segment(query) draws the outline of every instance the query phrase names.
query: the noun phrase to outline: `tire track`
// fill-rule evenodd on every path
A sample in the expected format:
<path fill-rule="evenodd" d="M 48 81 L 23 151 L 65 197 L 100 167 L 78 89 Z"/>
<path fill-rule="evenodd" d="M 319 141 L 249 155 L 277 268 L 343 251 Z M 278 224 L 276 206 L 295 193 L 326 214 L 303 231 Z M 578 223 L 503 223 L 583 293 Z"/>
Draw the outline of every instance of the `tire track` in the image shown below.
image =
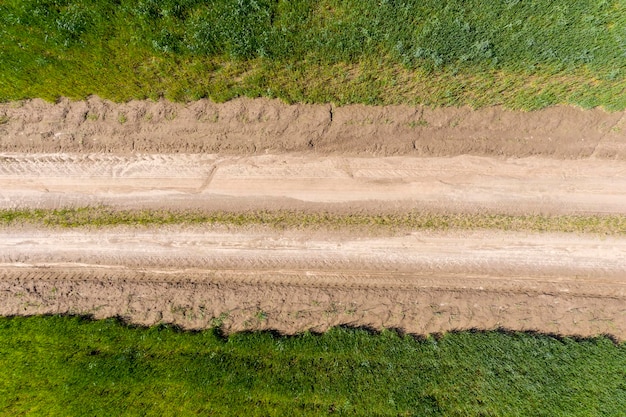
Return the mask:
<path fill-rule="evenodd" d="M 119 155 L 97 154 L 6 154 L 0 154 L 0 175 L 4 176 L 27 177 L 42 177 L 46 178 L 55 177 L 64 178 L 69 176 L 113 178 L 128 177 L 184 178 L 189 176 L 202 175 L 207 171 L 207 163 L 214 164 L 217 160 L 215 156 L 189 155 L 146 154 L 123 156 Z"/>
<path fill-rule="evenodd" d="M 281 271 L 307 271 L 312 276 L 336 277 L 340 282 L 345 275 L 375 277 L 392 285 L 412 279 L 406 277 L 456 277 L 487 276 L 504 283 L 528 276 L 527 282 L 540 286 L 544 283 L 561 282 L 569 285 L 591 283 L 615 286 L 619 294 L 626 285 L 626 238 L 612 237 L 477 231 L 473 232 L 420 232 L 401 236 L 374 238 L 339 236 L 313 238 L 306 232 L 218 232 L 196 228 L 178 228 L 147 229 L 119 228 L 105 231 L 9 230 L 0 232 L 0 266 L 14 268 L 36 265 L 42 267 L 60 265 L 71 269 L 92 265 L 133 271 L 182 270 L 192 275 L 197 271 L 239 271 L 243 274 L 275 274 Z"/>
<path fill-rule="evenodd" d="M 626 206 L 626 168 L 622 161 L 592 160 L 560 161 L 529 158 L 522 160 L 499 160 L 491 158 L 463 156 L 448 159 L 399 157 L 377 159 L 359 158 L 271 155 L 241 158 L 196 154 L 131 155 L 85 154 L 6 154 L 0 154 L 0 207 L 57 207 L 86 205 L 97 203 L 119 207 L 166 208 L 202 207 L 211 210 L 218 206 L 232 209 L 300 208 L 304 205 L 317 204 L 319 210 L 333 211 L 338 205 L 349 205 L 354 210 L 372 210 L 383 211 L 395 206 L 410 209 L 434 207 L 444 211 L 462 211 L 472 206 L 474 210 L 504 213 L 623 213 Z"/>
<path fill-rule="evenodd" d="M 7 266 L 25 264 L 51 265 L 62 262 L 68 265 L 95 264 L 136 269 L 149 268 L 215 269 L 252 271 L 301 270 L 320 271 L 326 273 L 334 271 L 368 271 L 393 275 L 398 273 L 488 275 L 502 279 L 522 275 L 542 277 L 576 277 L 580 279 L 614 279 L 616 284 L 626 284 L 626 238 L 556 234 L 537 234 L 481 231 L 471 232 L 417 232 L 401 236 L 375 238 L 359 237 L 312 238 L 307 232 L 213 232 L 199 228 L 179 228 L 169 227 L 160 229 L 118 229 L 96 232 L 85 230 L 71 231 L 45 230 L 5 231 L 0 238 L 0 262 Z"/>

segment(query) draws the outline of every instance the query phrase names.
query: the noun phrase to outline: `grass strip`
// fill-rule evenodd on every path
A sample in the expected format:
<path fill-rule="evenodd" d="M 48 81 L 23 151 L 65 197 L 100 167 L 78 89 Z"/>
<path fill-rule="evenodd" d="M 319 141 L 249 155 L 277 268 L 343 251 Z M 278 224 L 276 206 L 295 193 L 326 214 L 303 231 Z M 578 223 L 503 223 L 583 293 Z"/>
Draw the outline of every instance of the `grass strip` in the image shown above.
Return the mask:
<path fill-rule="evenodd" d="M 543 215 L 539 214 L 521 215 L 489 214 L 445 214 L 426 212 L 379 214 L 356 213 L 342 214 L 323 212 L 279 211 L 216 212 L 153 210 L 121 210 L 105 207 L 84 207 L 82 208 L 48 209 L 10 209 L 0 210 L 0 226 L 30 225 L 61 228 L 131 226 L 202 225 L 249 226 L 267 226 L 277 229 L 361 229 L 373 231 L 430 230 L 496 230 L 511 231 L 587 233 L 610 235 L 626 235 L 626 215 Z"/>
<path fill-rule="evenodd" d="M 115 101 L 163 97 L 180 102 L 207 97 L 219 102 L 238 96 L 281 98 L 289 102 L 318 102 L 384 104 L 469 105 L 475 107 L 500 104 L 513 108 L 534 109 L 565 102 L 586 107 L 602 106 L 614 110 L 626 108 L 626 65 L 626 6 L 623 1 L 571 0 L 498 1 L 480 0 L 363 0 L 356 2 L 336 0 L 213 0 L 4 0 L 0 6 L 0 101 L 38 97 L 54 100 L 61 96 L 79 100 L 93 93 Z"/>
<path fill-rule="evenodd" d="M 577 339 L 511 332 L 461 332 L 420 339 L 390 331 L 374 333 L 363 330 L 336 328 L 320 335 L 307 333 L 288 337 L 265 332 L 233 334 L 225 338 L 215 329 L 198 332 L 183 332 L 165 325 L 148 328 L 128 327 L 114 319 L 95 321 L 80 317 L 36 316 L 0 318 L 0 413 L 4 415 L 79 415 L 102 416 L 116 415 L 309 416 L 327 415 L 398 416 L 622 416 L 626 406 L 626 344 L 614 344 L 609 338 Z"/>

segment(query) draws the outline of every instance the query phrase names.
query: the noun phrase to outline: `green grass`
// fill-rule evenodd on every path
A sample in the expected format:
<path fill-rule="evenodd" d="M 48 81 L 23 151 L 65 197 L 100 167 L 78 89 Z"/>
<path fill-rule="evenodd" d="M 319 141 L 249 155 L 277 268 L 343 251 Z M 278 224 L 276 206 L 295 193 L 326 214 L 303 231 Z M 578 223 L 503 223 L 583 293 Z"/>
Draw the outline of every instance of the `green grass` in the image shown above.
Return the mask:
<path fill-rule="evenodd" d="M 200 211 L 135 210 L 120 210 L 104 207 L 84 207 L 63 209 L 8 209 L 0 210 L 0 226 L 32 225 L 36 226 L 69 228 L 82 227 L 143 226 L 186 225 L 266 226 L 278 229 L 311 229 L 381 231 L 427 230 L 491 230 L 545 232 L 569 232 L 611 235 L 626 235 L 626 215 L 543 215 L 539 214 L 521 215 L 487 214 L 447 214 L 424 212 L 377 214 L 358 213 L 342 214 L 323 212 L 281 211 L 208 212 Z"/>
<path fill-rule="evenodd" d="M 0 9 L 0 101 L 37 97 L 54 100 L 63 95 L 77 100 L 93 94 L 118 101 L 164 97 L 182 102 L 207 97 L 219 102 L 240 96 L 281 98 L 289 102 L 319 102 L 381 104 L 471 105 L 475 107 L 498 104 L 513 108 L 533 109 L 559 103 L 626 109 L 626 3 L 622 0 L 504 0 L 495 2 L 486 0 L 364 0 L 356 2 L 340 0 L 212 0 L 3 0 Z"/>
<path fill-rule="evenodd" d="M 126 327 L 115 320 L 93 321 L 78 317 L 0 317 L 0 415 L 87 415 L 92 416 L 131 415 L 292 416 L 301 415 L 426 416 L 622 416 L 626 406 L 626 344 L 617 345 L 607 338 L 578 340 L 531 334 L 495 332 L 461 332 L 419 340 L 390 331 L 374 334 L 365 331 L 336 328 L 322 335 L 304 334 L 292 337 L 284 337 L 265 332 L 235 334 L 224 339 L 216 329 L 187 334 L 165 326 L 147 328 Z"/>

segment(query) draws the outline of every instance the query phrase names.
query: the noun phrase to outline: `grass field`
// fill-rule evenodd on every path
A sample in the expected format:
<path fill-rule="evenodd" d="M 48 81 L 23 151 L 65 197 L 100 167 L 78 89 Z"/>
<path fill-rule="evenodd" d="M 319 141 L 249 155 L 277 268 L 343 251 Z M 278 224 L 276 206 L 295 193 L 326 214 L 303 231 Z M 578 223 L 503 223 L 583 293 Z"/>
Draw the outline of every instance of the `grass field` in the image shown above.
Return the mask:
<path fill-rule="evenodd" d="M 196 0 L 5 0 L 0 5 L 0 101 L 37 97 L 53 100 L 63 95 L 77 100 L 93 94 L 118 101 L 161 97 L 181 101 L 207 97 L 220 102 L 237 96 L 278 97 L 290 102 L 320 102 L 382 104 L 470 105 L 475 107 L 498 104 L 513 108 L 534 109 L 558 103 L 626 109 L 626 3 L 622 0 L 506 0 L 495 2 L 484 0 L 364 0 L 356 2 L 337 0 L 218 0 L 209 2 Z"/>
<path fill-rule="evenodd" d="M 224 339 L 216 329 L 195 333 L 185 333 L 163 326 L 146 329 L 127 327 L 115 320 L 91 321 L 83 317 L 52 317 L 0 318 L 0 415 L 159 415 L 265 416 L 316 415 L 414 416 L 621 416 L 626 408 L 626 344 L 617 345 L 605 338 L 584 340 L 558 339 L 549 336 L 499 332 L 455 333 L 419 340 L 390 331 L 375 335 L 362 330 L 334 329 L 322 335 L 305 334 L 293 337 L 283 337 L 267 333 L 236 334 Z"/>
<path fill-rule="evenodd" d="M 538 214 L 520 215 L 486 214 L 448 214 L 421 212 L 378 214 L 356 213 L 347 214 L 325 213 L 310 213 L 298 211 L 268 211 L 222 212 L 149 210 L 118 210 L 111 208 L 94 206 L 90 207 L 59 209 L 10 209 L 0 210 L 0 226 L 32 225 L 36 226 L 66 228 L 84 227 L 151 226 L 182 225 L 267 226 L 276 229 L 317 229 L 367 231 L 444 230 L 496 230 L 511 231 L 588 233 L 608 235 L 626 235 L 626 215 L 542 215 Z"/>

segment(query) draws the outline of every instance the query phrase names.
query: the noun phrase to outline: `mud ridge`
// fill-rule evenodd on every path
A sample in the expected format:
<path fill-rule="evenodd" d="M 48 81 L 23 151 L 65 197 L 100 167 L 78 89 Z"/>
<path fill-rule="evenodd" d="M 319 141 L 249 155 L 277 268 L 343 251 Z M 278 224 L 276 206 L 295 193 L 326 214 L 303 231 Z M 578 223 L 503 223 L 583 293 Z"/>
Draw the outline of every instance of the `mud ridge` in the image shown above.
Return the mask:
<path fill-rule="evenodd" d="M 476 155 L 506 157 L 540 156 L 564 159 L 586 158 L 626 159 L 626 123 L 623 113 L 608 113 L 600 109 L 586 110 L 570 107 L 555 107 L 533 112 L 512 111 L 497 107 L 474 110 L 467 108 L 446 108 L 432 109 L 423 107 L 393 106 L 379 107 L 359 105 L 336 107 L 325 105 L 288 105 L 278 100 L 242 98 L 219 104 L 204 100 L 183 104 L 164 101 L 134 101 L 118 104 L 91 96 L 88 100 L 75 102 L 64 99 L 55 104 L 36 99 L 0 104 L 0 152 L 201 153 L 249 155 L 293 152 L 356 156 L 437 156 Z"/>
<path fill-rule="evenodd" d="M 506 328 L 515 331 L 530 331 L 580 337 L 609 335 L 618 340 L 626 340 L 624 298 L 581 294 L 521 292 L 468 288 L 366 286 L 281 284 L 247 279 L 232 280 L 228 277 L 199 279 L 182 274 L 166 281 L 146 273 L 142 274 L 114 271 L 104 273 L 52 271 L 13 275 L 4 270 L 0 274 L 0 299 L 4 315 L 63 314 L 87 314 L 96 318 L 121 317 L 131 323 L 146 325 L 173 323 L 187 329 L 200 329 L 219 324 L 226 333 L 248 330 L 275 330 L 289 335 L 305 331 L 324 331 L 334 326 L 343 325 L 377 329 L 396 328 L 408 333 L 423 335 L 461 330 Z"/>

